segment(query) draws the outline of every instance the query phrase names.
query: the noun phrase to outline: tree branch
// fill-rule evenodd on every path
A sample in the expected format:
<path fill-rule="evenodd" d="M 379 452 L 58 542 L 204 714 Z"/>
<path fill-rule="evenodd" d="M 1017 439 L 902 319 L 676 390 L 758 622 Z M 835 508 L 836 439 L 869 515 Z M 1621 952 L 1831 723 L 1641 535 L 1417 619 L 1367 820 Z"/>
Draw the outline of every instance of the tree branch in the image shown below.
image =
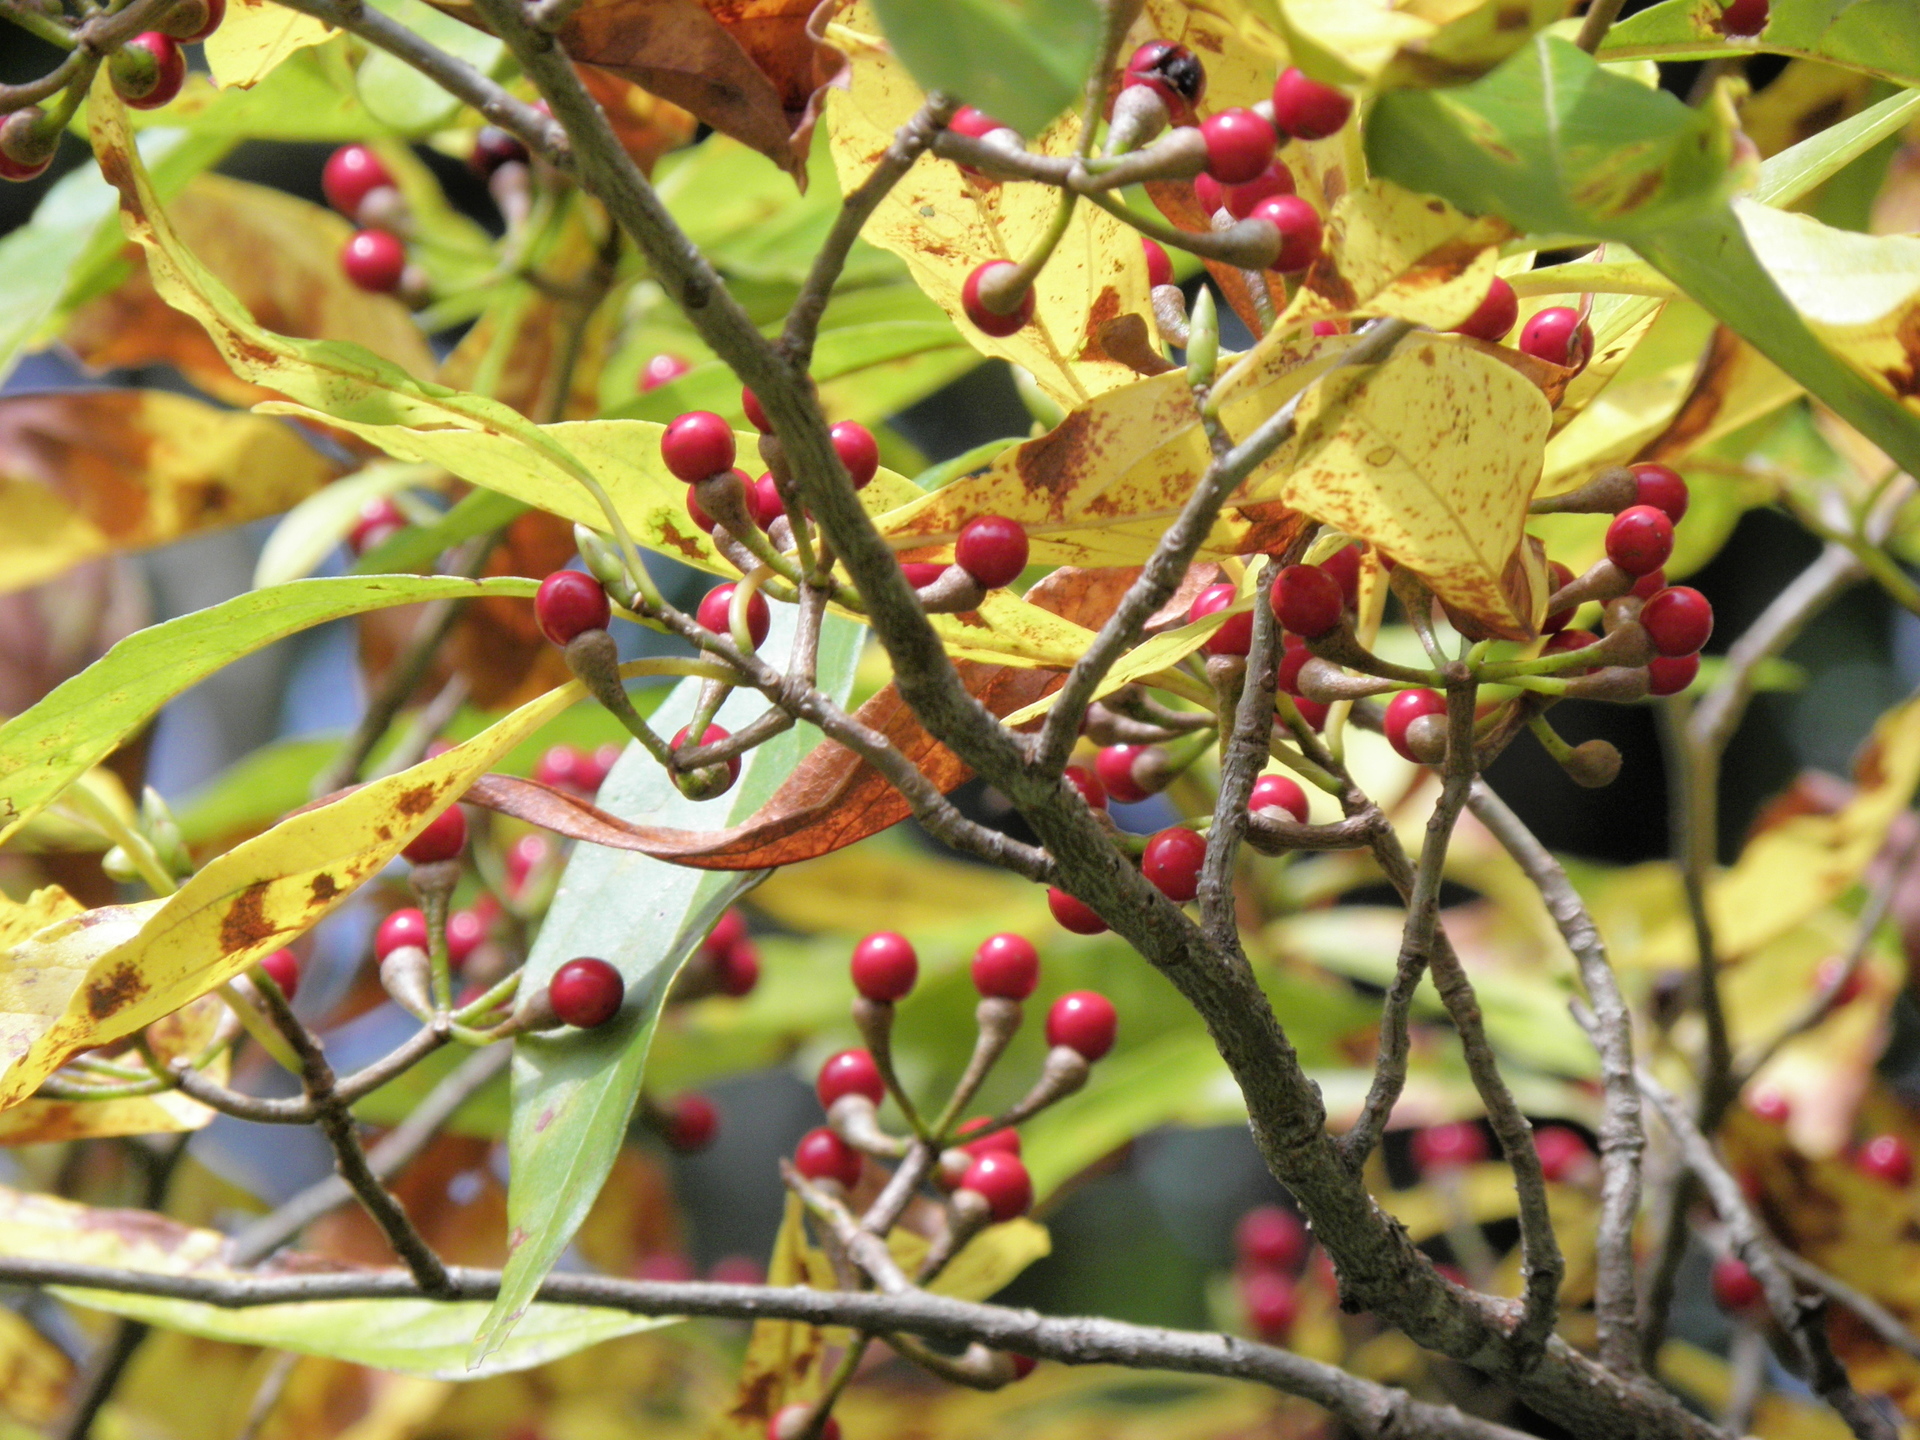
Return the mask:
<path fill-rule="evenodd" d="M 1833 1353 L 1825 1328 L 1824 1303 L 1803 1304 L 1748 1205 L 1738 1180 L 1723 1166 L 1704 1134 L 1689 1118 L 1677 1098 L 1642 1070 L 1637 1077 L 1642 1092 L 1658 1111 L 1681 1147 L 1686 1165 L 1707 1190 L 1727 1230 L 1734 1249 L 1761 1284 L 1774 1317 L 1791 1338 L 1811 1385 L 1861 1440 L 1897 1440 L 1898 1430 L 1879 1407 L 1853 1389 L 1845 1370 Z"/>
<path fill-rule="evenodd" d="M 1437 1440 L 1525 1440 L 1521 1433 L 1447 1407 L 1427 1403 L 1292 1352 L 1217 1334 L 1171 1330 L 1095 1318 L 1051 1318 L 1026 1310 L 966 1302 L 918 1291 L 893 1295 L 694 1282 L 663 1283 L 576 1274 L 553 1274 L 542 1284 L 538 1299 L 548 1303 L 598 1306 L 646 1315 L 782 1320 L 871 1331 L 897 1330 L 948 1342 L 970 1342 L 1068 1364 L 1115 1364 L 1260 1382 L 1323 1406 L 1362 1434 L 1391 1440 L 1415 1434 Z M 42 1257 L 0 1258 L 0 1282 L 39 1286 L 58 1285 L 184 1300 L 228 1308 L 325 1300 L 422 1298 L 422 1289 L 403 1271 L 354 1271 L 301 1275 L 178 1275 L 114 1269 Z M 449 1270 L 449 1300 L 492 1300 L 500 1291 L 500 1272 L 458 1267 Z"/>
<path fill-rule="evenodd" d="M 1268 759 L 1273 723 L 1280 629 L 1271 607 L 1269 589 L 1275 565 L 1269 560 L 1256 580 L 1253 610 L 1253 635 L 1245 665 L 1240 697 L 1223 752 L 1216 802 L 1198 887 L 1202 927 L 1210 943 L 1223 951 L 1238 942 L 1238 916 L 1233 883 L 1235 861 L 1249 824 L 1249 803 L 1253 787 Z"/>
<path fill-rule="evenodd" d="M 1632 1374 L 1638 1365 L 1633 1231 L 1641 1204 L 1641 1165 L 1645 1136 L 1634 1069 L 1631 1014 L 1620 991 L 1598 929 L 1562 867 L 1515 814 L 1482 780 L 1474 782 L 1467 805 L 1534 883 L 1576 961 L 1596 1022 L 1589 1032 L 1600 1055 L 1605 1105 L 1599 1131 L 1602 1173 L 1601 1212 L 1596 1243 L 1596 1312 L 1601 1360 L 1617 1373 Z"/>

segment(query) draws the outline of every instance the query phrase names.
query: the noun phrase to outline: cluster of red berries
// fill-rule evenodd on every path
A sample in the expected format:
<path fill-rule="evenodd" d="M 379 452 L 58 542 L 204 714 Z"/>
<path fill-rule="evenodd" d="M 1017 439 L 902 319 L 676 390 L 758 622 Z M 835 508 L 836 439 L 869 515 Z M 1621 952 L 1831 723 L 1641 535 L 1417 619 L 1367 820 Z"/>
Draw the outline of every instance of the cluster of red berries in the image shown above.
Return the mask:
<path fill-rule="evenodd" d="M 1277 77 L 1269 101 L 1252 108 L 1234 107 L 1217 112 L 1196 123 L 1205 154 L 1205 171 L 1193 182 L 1196 199 L 1209 218 L 1224 211 L 1237 221 L 1256 221 L 1271 230 L 1270 258 L 1264 267 L 1286 275 L 1307 270 L 1323 248 L 1323 224 L 1312 203 L 1297 194 L 1292 171 L 1277 155 L 1282 139 L 1319 140 L 1339 132 L 1352 114 L 1353 98 L 1290 67 Z M 1139 47 L 1128 61 L 1120 81 L 1117 109 L 1130 89 L 1151 91 L 1176 127 L 1194 126 L 1207 81 L 1202 61 L 1184 46 L 1155 40 Z M 1000 260 L 983 263 L 970 273 L 962 288 L 962 307 L 971 325 L 995 338 L 1013 334 L 1032 321 L 1037 303 L 1030 283 L 1013 289 L 1020 277 L 1015 262 Z M 1019 136 L 994 118 L 968 106 L 953 117 L 952 130 L 1004 148 L 1019 148 Z M 1147 241 L 1149 283 L 1172 283 L 1172 270 L 1159 246 Z"/>
<path fill-rule="evenodd" d="M 1583 369 L 1592 357 L 1594 339 L 1591 327 L 1576 307 L 1554 306 L 1537 311 L 1522 329 L 1516 348 L 1533 358 L 1577 372 Z M 1496 344 L 1504 340 L 1518 320 L 1519 298 L 1508 281 L 1496 275 L 1478 308 L 1465 320 L 1453 328 L 1453 333 Z"/>
<path fill-rule="evenodd" d="M 1293 1211 L 1277 1205 L 1262 1205 L 1245 1212 L 1235 1228 L 1236 1283 L 1249 1328 L 1261 1339 L 1270 1343 L 1285 1341 L 1299 1314 L 1296 1280 L 1310 1244 L 1305 1226 Z"/>
<path fill-rule="evenodd" d="M 400 289 L 407 267 L 407 250 L 402 239 L 379 221 L 391 224 L 400 211 L 398 186 L 389 170 L 371 149 L 355 144 L 336 149 L 323 167 L 322 188 L 330 205 L 361 227 L 347 240 L 340 257 L 342 271 L 353 285 L 372 293 L 394 293 Z"/>

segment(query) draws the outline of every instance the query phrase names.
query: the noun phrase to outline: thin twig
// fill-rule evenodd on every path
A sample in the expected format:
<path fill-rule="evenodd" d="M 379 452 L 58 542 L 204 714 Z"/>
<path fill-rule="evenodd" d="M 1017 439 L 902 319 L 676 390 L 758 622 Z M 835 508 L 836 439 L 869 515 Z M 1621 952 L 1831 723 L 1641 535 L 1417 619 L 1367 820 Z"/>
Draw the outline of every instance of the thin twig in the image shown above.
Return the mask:
<path fill-rule="evenodd" d="M 1624 5 L 1624 0 L 1592 0 L 1575 41 L 1578 48 L 1592 54 L 1598 51 L 1611 27 L 1618 17 Z"/>
<path fill-rule="evenodd" d="M 1276 567 L 1269 561 L 1258 577 L 1254 591 L 1253 630 L 1238 707 L 1224 748 L 1217 797 L 1198 888 L 1203 931 L 1214 946 L 1224 949 L 1239 932 L 1233 882 L 1235 862 L 1249 823 L 1249 801 L 1257 779 L 1268 760 L 1273 721 L 1280 629 L 1270 604 L 1269 586 Z"/>
<path fill-rule="evenodd" d="M 1781 1247 L 1774 1253 L 1778 1262 L 1798 1280 L 1823 1293 L 1855 1314 L 1885 1343 L 1914 1359 L 1920 1360 L 1920 1339 L 1895 1315 L 1869 1296 L 1791 1251 Z"/>
<path fill-rule="evenodd" d="M 1683 1152 L 1685 1164 L 1706 1189 L 1726 1227 L 1733 1248 L 1761 1284 L 1774 1317 L 1791 1338 L 1810 1384 L 1861 1440 L 1897 1440 L 1898 1429 L 1873 1401 L 1853 1389 L 1845 1370 L 1832 1351 L 1825 1325 L 1824 1301 L 1808 1304 L 1800 1299 L 1774 1245 L 1769 1243 L 1746 1201 L 1740 1183 L 1721 1162 L 1704 1134 L 1689 1118 L 1678 1099 L 1642 1070 L 1637 1077 L 1641 1090 L 1667 1124 Z"/>
<path fill-rule="evenodd" d="M 502 1072 L 511 1056 L 511 1045 L 497 1044 L 480 1049 L 452 1071 L 398 1125 L 367 1152 L 367 1168 L 382 1183 L 410 1163 L 464 1104 Z M 338 1174 L 317 1181 L 238 1233 L 229 1244 L 228 1257 L 232 1265 L 247 1266 L 264 1259 L 325 1214 L 353 1200 L 355 1194 Z"/>

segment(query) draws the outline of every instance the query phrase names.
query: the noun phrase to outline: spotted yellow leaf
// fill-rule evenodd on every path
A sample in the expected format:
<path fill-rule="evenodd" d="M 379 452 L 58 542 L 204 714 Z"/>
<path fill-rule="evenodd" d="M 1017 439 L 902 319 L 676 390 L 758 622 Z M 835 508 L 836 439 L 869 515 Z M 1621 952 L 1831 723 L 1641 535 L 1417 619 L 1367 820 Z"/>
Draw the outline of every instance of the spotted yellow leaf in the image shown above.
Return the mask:
<path fill-rule="evenodd" d="M 1089 204 L 1077 204 L 1057 248 L 1035 284 L 1036 312 L 1032 321 L 1008 337 L 988 337 L 962 318 L 961 288 L 976 266 L 994 259 L 1017 259 L 1029 253 L 1054 221 L 1059 199 L 1051 186 L 999 182 L 969 176 L 952 163 L 924 154 L 880 203 L 862 232 L 865 239 L 902 257 L 920 288 L 954 318 L 965 338 L 983 353 L 1026 367 L 1046 394 L 1068 409 L 1136 378 L 1136 372 L 1102 349 L 1103 328 L 1132 319 L 1143 339 L 1152 333 L 1144 253 L 1134 230 Z M 851 191 L 867 178 L 900 127 L 918 111 L 926 98 L 879 38 L 879 28 L 868 7 L 861 3 L 842 12 L 832 37 L 850 56 L 849 88 L 829 92 L 827 132 L 842 191 Z M 1069 113 L 1031 143 L 1037 153 L 1073 154 L 1079 134 L 1078 118 Z"/>
<path fill-rule="evenodd" d="M 1524 45 L 1534 33 L 1568 14 L 1570 0 L 1405 0 L 1279 0 L 1285 26 L 1303 67 L 1313 74 L 1346 83 L 1428 87 L 1463 84 L 1490 71 Z"/>
<path fill-rule="evenodd" d="M 266 0 L 230 0 L 224 21 L 204 42 L 204 51 L 217 87 L 250 89 L 297 50 L 322 43 L 334 32 L 321 20 Z"/>
<path fill-rule="evenodd" d="M 324 805 L 294 815 L 216 859 L 168 898 L 62 916 L 0 954 L 0 1107 L 20 1102 L 72 1055 L 137 1031 L 232 979 L 269 952 L 282 946 L 342 903 L 502 755 L 585 694 L 576 682 L 531 701 L 474 738 L 408 770 L 370 783 Z"/>

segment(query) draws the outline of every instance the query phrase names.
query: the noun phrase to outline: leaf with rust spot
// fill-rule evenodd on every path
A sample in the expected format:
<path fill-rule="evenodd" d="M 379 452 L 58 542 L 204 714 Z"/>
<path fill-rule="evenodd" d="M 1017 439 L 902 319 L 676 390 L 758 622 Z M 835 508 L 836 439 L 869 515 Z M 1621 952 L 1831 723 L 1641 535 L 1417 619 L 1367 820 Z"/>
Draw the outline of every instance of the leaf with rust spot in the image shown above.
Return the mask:
<path fill-rule="evenodd" d="M 1028 252 L 1052 222 L 1057 200 L 1050 187 L 978 179 L 929 154 L 923 155 L 877 207 L 862 233 L 865 239 L 902 257 L 920 288 L 957 321 L 963 338 L 987 355 L 1003 357 L 1030 370 L 1041 389 L 1069 410 L 1137 377 L 1134 368 L 1091 345 L 1101 325 L 1126 314 L 1150 315 L 1144 253 L 1132 228 L 1087 203 L 1077 206 L 1055 253 L 1035 283 L 1036 319 L 1008 337 L 988 337 L 962 319 L 961 289 L 972 270 L 987 259 L 1018 257 Z M 886 49 L 870 7 L 857 3 L 839 13 L 835 33 L 848 46 L 851 62 L 850 88 L 830 94 L 826 128 L 843 192 L 864 182 L 899 127 L 915 115 L 925 99 L 903 65 Z M 1079 120 L 1069 113 L 1033 141 L 1032 149 L 1052 156 L 1074 152 Z"/>
<path fill-rule="evenodd" d="M 0 591 L 36 585 L 91 557 L 151 547 L 282 512 L 328 483 L 338 470 L 282 423 L 222 410 L 200 401 L 159 391 L 95 389 L 0 398 L 0 503 L 9 522 L 0 531 Z"/>
<path fill-rule="evenodd" d="M 509 715 L 474 738 L 397 775 L 382 778 L 302 811 L 215 859 L 166 899 L 66 916 L 14 944 L 0 958 L 0 1107 L 20 1102 L 72 1055 L 131 1034 L 217 988 L 309 928 L 383 867 L 437 814 L 502 755 L 585 694 L 577 684 L 555 690 Z"/>

